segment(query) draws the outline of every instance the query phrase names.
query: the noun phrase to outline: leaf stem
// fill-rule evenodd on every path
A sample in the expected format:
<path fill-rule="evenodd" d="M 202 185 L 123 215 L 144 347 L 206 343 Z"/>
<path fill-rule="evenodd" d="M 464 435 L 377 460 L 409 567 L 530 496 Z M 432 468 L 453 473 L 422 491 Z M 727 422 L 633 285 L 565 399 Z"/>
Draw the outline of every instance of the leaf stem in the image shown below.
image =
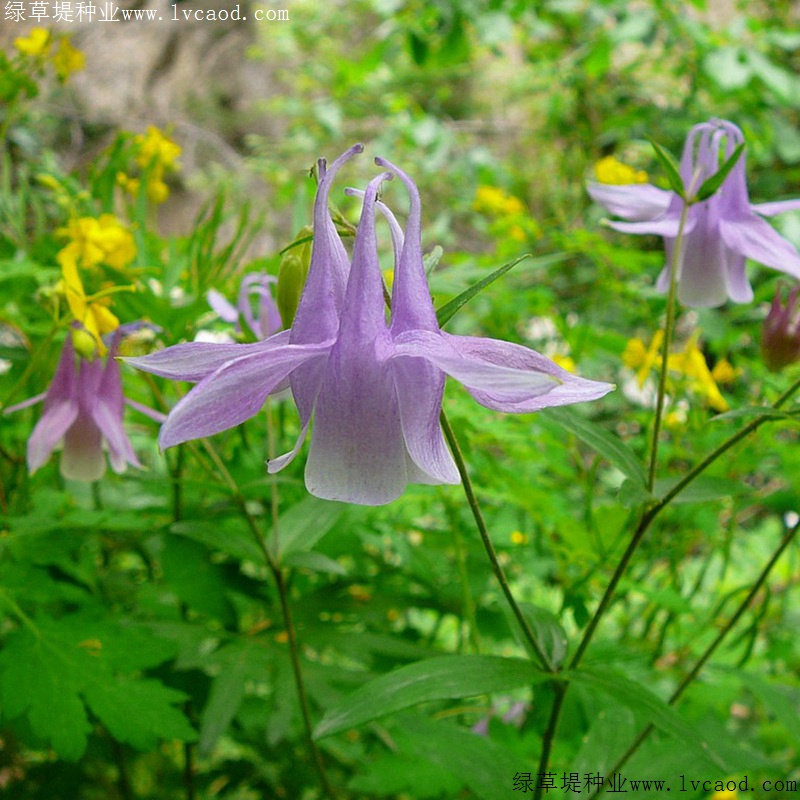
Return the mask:
<path fill-rule="evenodd" d="M 542 667 L 547 671 L 555 674 L 557 671 L 539 642 L 514 597 L 503 569 L 499 562 L 468 473 L 463 455 L 452 427 L 444 411 L 442 411 L 440 418 L 443 431 L 452 453 L 460 476 L 468 504 L 493 571 L 511 611 L 518 623 L 525 639 Z"/>

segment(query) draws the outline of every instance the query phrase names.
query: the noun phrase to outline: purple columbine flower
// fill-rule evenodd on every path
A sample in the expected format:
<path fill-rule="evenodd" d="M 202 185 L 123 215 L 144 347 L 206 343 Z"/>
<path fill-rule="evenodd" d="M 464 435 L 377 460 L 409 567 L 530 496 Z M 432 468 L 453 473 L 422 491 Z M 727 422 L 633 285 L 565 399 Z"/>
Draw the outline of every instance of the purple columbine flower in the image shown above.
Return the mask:
<path fill-rule="evenodd" d="M 83 481 L 97 481 L 105 474 L 106 466 L 104 451 L 108 451 L 112 469 L 118 473 L 124 472 L 128 464 L 141 467 L 123 427 L 123 410 L 126 403 L 160 422 L 164 422 L 165 416 L 123 397 L 119 365 L 114 358 L 119 340 L 118 334 L 113 341 L 107 358 L 90 361 L 76 356 L 71 336 L 67 337 L 54 377 L 46 392 L 4 410 L 4 415 L 44 400 L 44 412 L 27 442 L 27 461 L 29 470 L 32 474 L 47 462 L 54 450 L 61 447 L 60 471 L 65 478 Z"/>
<path fill-rule="evenodd" d="M 280 314 L 270 288 L 278 280 L 273 276 L 263 273 L 252 273 L 245 276 L 241 283 L 236 307 L 232 305 L 221 293 L 213 289 L 207 291 L 207 301 L 223 320 L 236 325 L 237 331 L 241 329 L 242 319 L 256 339 L 264 339 L 282 329 L 282 324 Z M 254 300 L 257 311 L 254 311 Z"/>
<path fill-rule="evenodd" d="M 391 170 L 376 177 L 366 189 L 351 265 L 326 207 L 331 183 L 337 169 L 361 147 L 356 145 L 325 171 L 322 161 L 314 215 L 314 244 L 308 277 L 292 328 L 254 345 L 183 344 L 152 355 L 128 360 L 135 366 L 163 376 L 199 382 L 171 411 L 159 437 L 162 448 L 231 428 L 257 413 L 267 398 L 289 382 L 300 414 L 302 430 L 293 451 L 269 462 L 270 473 L 282 469 L 298 452 L 313 416 L 315 424 L 304 478 L 311 494 L 327 499 L 371 505 L 386 504 L 401 495 L 408 483 L 458 483 L 458 472 L 443 437 L 439 421 L 445 372 L 463 383 L 479 403 L 502 412 L 528 412 L 551 406 L 600 398 L 613 386 L 578 378 L 532 350 L 502 341 L 450 335 L 439 329 L 424 270 L 421 251 L 419 194 L 410 178 L 386 161 L 376 161 Z M 393 290 L 391 323 L 387 325 L 377 245 L 375 216 L 379 185 L 395 173 L 411 192 L 411 210 L 405 236 L 388 211 L 397 258 Z"/>
<path fill-rule="evenodd" d="M 772 371 L 778 371 L 800 359 L 800 310 L 797 303 L 800 287 L 794 286 L 789 292 L 785 305 L 782 298 L 783 289 L 779 286 L 773 299 L 770 310 L 763 324 L 761 344 L 761 350 L 766 366 Z"/>
<path fill-rule="evenodd" d="M 796 248 L 773 229 L 762 217 L 800 208 L 800 199 L 751 205 L 746 184 L 745 158 L 743 153 L 718 191 L 707 200 L 694 204 L 689 211 L 683 239 L 683 251 L 678 262 L 678 298 L 685 306 L 708 307 L 723 305 L 728 298 L 737 303 L 751 302 L 754 294 L 745 274 L 746 258 L 800 278 L 800 256 Z M 615 230 L 635 234 L 655 234 L 664 237 L 668 263 L 658 279 L 657 288 L 665 292 L 669 285 L 669 265 L 678 230 L 683 201 L 677 194 L 649 185 L 611 185 L 589 182 L 588 190 L 593 199 L 606 207 L 611 213 L 631 221 L 610 223 Z M 680 166 L 681 177 L 690 194 L 721 167 L 721 152 L 726 160 L 744 139 L 742 132 L 735 124 L 724 120 L 712 120 L 692 127 L 686 140 Z"/>

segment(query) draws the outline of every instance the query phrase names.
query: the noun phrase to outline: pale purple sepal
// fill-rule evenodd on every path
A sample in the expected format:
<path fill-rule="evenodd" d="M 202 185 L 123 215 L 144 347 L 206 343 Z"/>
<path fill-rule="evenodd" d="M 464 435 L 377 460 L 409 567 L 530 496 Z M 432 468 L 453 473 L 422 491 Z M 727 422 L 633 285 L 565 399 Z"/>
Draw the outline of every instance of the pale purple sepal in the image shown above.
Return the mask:
<path fill-rule="evenodd" d="M 207 292 L 206 298 L 213 310 L 225 321 L 236 325 L 236 329 L 240 331 L 242 319 L 257 339 L 265 339 L 281 329 L 282 323 L 277 305 L 272 295 L 271 286 L 278 280 L 273 276 L 263 273 L 251 273 L 242 278 L 236 307 L 232 305 L 221 293 L 213 289 Z M 255 300 L 256 311 L 252 308 Z"/>
<path fill-rule="evenodd" d="M 587 185 L 587 190 L 592 199 L 606 208 L 609 212 L 626 220 L 635 221 L 651 220 L 665 213 L 669 207 L 672 193 L 648 184 L 613 185 L 590 181 Z"/>
<path fill-rule="evenodd" d="M 746 181 L 745 157 L 743 153 L 718 191 L 704 202 L 693 204 L 688 213 L 677 277 L 679 299 L 685 306 L 710 307 L 722 305 L 727 299 L 740 303 L 752 301 L 753 292 L 745 274 L 745 258 L 800 278 L 800 255 L 795 247 L 775 231 L 760 215 L 769 216 L 800 208 L 800 199 L 758 204 L 750 204 Z M 610 223 L 615 230 L 635 234 L 655 234 L 664 237 L 669 260 L 677 235 L 683 201 L 674 193 L 668 192 L 669 204 L 662 210 L 647 204 L 648 197 L 655 199 L 657 195 L 645 193 L 655 187 L 610 187 L 592 183 L 589 187 L 590 195 L 616 215 L 632 221 Z M 680 172 L 684 185 L 696 188 L 713 175 L 744 139 L 741 130 L 733 123 L 723 120 L 712 120 L 693 127 L 687 137 L 681 160 Z M 657 286 L 663 292 L 669 285 L 668 265 L 660 275 Z"/>

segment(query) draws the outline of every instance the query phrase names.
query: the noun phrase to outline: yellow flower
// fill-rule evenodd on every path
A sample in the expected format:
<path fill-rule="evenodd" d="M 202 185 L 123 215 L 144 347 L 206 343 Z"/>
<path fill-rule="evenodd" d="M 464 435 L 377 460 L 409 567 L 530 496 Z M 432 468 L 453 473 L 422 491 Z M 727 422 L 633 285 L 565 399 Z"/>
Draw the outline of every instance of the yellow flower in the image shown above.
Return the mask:
<path fill-rule="evenodd" d="M 594 164 L 594 171 L 596 180 L 601 183 L 616 185 L 625 185 L 632 184 L 647 183 L 648 179 L 648 175 L 645 171 L 636 169 L 619 161 L 612 156 L 606 156 Z"/>
<path fill-rule="evenodd" d="M 660 367 L 661 363 L 660 350 L 664 334 L 660 329 L 653 337 L 648 348 L 641 339 L 635 338 L 628 341 L 622 356 L 623 364 L 633 370 L 637 370 L 637 382 L 640 389 L 643 387 L 652 369 Z"/>
<path fill-rule="evenodd" d="M 37 27 L 32 29 L 27 37 L 19 37 L 14 40 L 14 46 L 19 52 L 32 57 L 39 57 L 47 55 L 49 51 L 51 40 L 50 33 L 45 28 Z"/>
<path fill-rule="evenodd" d="M 519 199 L 499 188 L 484 185 L 478 188 L 473 203 L 473 210 L 486 213 L 496 216 L 505 216 L 510 217 L 524 215 L 525 207 Z"/>
<path fill-rule="evenodd" d="M 670 373 L 686 379 L 691 392 L 704 398 L 713 409 L 722 412 L 729 410 L 729 405 L 721 394 L 717 385 L 717 375 L 721 376 L 721 382 L 729 382 L 735 378 L 738 373 L 726 360 L 719 361 L 715 369 L 716 375 L 709 370 L 705 357 L 698 346 L 699 330 L 690 339 L 682 352 L 672 354 L 668 356 L 667 366 Z M 623 364 L 633 370 L 637 370 L 637 384 L 642 387 L 653 369 L 660 369 L 662 362 L 660 351 L 664 336 L 663 331 L 657 331 L 648 348 L 640 338 L 629 339 L 622 357 Z"/>
<path fill-rule="evenodd" d="M 734 368 L 727 360 L 723 358 L 716 363 L 711 373 L 713 379 L 719 384 L 725 384 L 733 382 L 736 378 L 740 376 L 743 371 L 739 368 Z"/>
<path fill-rule="evenodd" d="M 84 356 L 90 357 L 94 355 L 93 349 L 102 356 L 108 351 L 102 340 L 103 335 L 112 331 L 119 327 L 119 319 L 109 310 L 110 298 L 95 299 L 86 295 L 74 261 L 68 261 L 62 265 L 62 280 L 59 288 L 64 292 L 71 312 L 76 321 L 81 323 L 85 331 L 76 332 L 85 335 L 73 337 L 76 346 Z M 94 349 L 87 340 L 85 334 L 89 333 L 94 341 Z"/>
<path fill-rule="evenodd" d="M 520 545 L 525 544 L 529 541 L 528 535 L 523 533 L 518 530 L 516 530 L 511 533 L 510 538 L 512 543 L 516 545 Z"/>
<path fill-rule="evenodd" d="M 722 413 L 729 409 L 729 405 L 721 394 L 704 356 L 697 344 L 700 332 L 696 332 L 690 339 L 682 353 L 670 355 L 668 361 L 668 369 L 689 379 L 690 389 L 695 393 L 704 397 L 712 408 Z"/>
<path fill-rule="evenodd" d="M 137 162 L 141 168 L 146 169 L 154 163 L 164 168 L 171 170 L 176 168 L 176 161 L 181 153 L 181 147 L 168 137 L 163 134 L 157 127 L 150 125 L 144 134 L 137 135 L 134 139 L 137 151 Z"/>
<path fill-rule="evenodd" d="M 737 790 L 723 790 L 715 792 L 711 795 L 710 800 L 738 800 L 738 794 Z"/>
<path fill-rule="evenodd" d="M 74 47 L 67 37 L 61 37 L 59 44 L 59 48 L 53 56 L 52 61 L 56 74 L 61 82 L 65 81 L 74 73 L 85 69 L 85 54 L 79 49 Z"/>
<path fill-rule="evenodd" d="M 556 354 L 552 356 L 552 361 L 568 372 L 572 373 L 576 373 L 576 365 L 574 361 L 569 355 L 565 355 Z"/>
<path fill-rule="evenodd" d="M 137 152 L 136 161 L 140 168 L 147 171 L 147 196 L 155 204 L 163 203 L 169 195 L 169 188 L 163 179 L 165 172 L 176 170 L 178 166 L 176 162 L 181 153 L 180 146 L 154 126 L 148 126 L 146 133 L 134 137 L 134 144 Z"/>
<path fill-rule="evenodd" d="M 62 268 L 69 264 L 86 268 L 91 268 L 103 263 L 122 271 L 136 256 L 136 246 L 132 235 L 113 214 L 103 214 L 99 218 L 83 217 L 71 221 L 68 226 L 60 232 L 69 236 L 72 240 L 57 254 L 57 259 Z"/>

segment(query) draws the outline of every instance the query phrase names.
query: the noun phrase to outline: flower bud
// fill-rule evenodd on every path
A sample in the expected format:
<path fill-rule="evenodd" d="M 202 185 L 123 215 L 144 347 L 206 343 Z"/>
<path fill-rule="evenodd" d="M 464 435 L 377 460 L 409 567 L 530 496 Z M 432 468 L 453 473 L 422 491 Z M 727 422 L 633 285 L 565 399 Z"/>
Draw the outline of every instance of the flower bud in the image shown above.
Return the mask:
<path fill-rule="evenodd" d="M 98 355 L 98 346 L 94 336 L 82 327 L 77 327 L 72 330 L 72 341 L 75 352 L 87 360 L 91 361 Z"/>
<path fill-rule="evenodd" d="M 800 287 L 796 286 L 790 290 L 785 306 L 782 301 L 782 287 L 779 287 L 772 302 L 770 310 L 763 324 L 761 347 L 762 356 L 766 365 L 770 371 L 776 372 L 800 359 L 800 318 L 797 307 L 797 300 Z"/>
<path fill-rule="evenodd" d="M 310 264 L 312 245 L 312 229 L 305 226 L 299 233 L 295 240 L 297 242 L 304 239 L 309 240 L 288 249 L 280 261 L 276 294 L 276 300 L 284 329 L 291 328 L 306 280 Z"/>

